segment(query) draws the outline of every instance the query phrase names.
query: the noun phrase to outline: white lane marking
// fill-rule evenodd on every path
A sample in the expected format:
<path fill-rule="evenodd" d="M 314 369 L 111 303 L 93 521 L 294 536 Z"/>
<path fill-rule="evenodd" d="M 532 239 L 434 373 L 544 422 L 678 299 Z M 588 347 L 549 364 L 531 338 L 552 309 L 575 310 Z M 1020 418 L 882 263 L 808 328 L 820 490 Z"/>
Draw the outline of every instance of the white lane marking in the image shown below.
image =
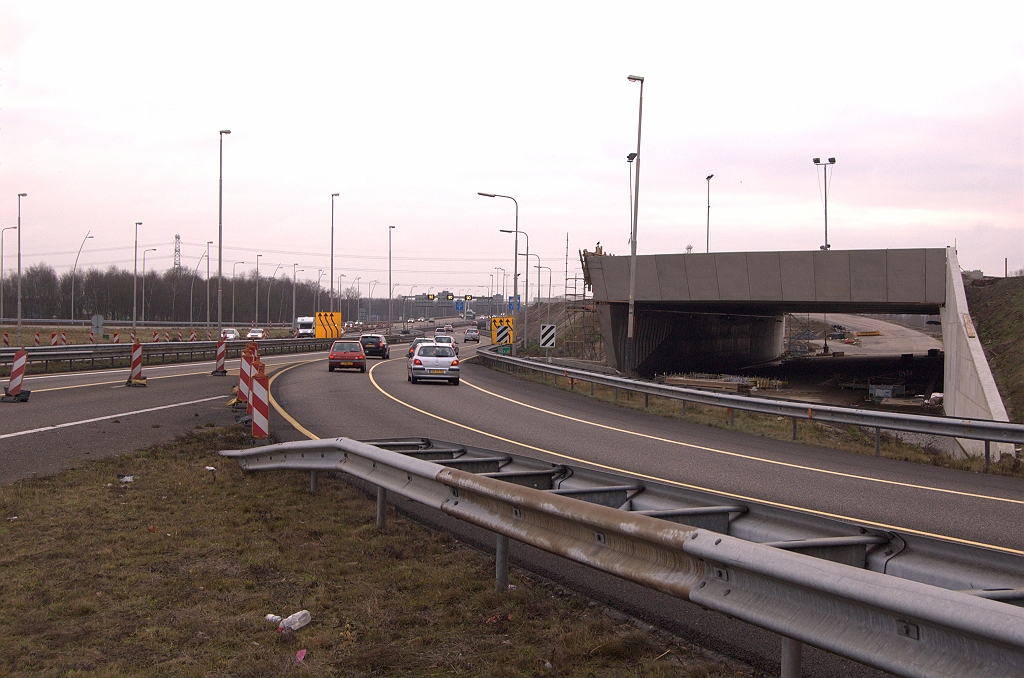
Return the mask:
<path fill-rule="evenodd" d="M 116 373 L 123 374 L 128 368 L 116 368 L 112 370 L 83 370 L 74 372 L 44 375 L 27 375 L 26 378 L 33 381 L 45 379 L 60 378 L 83 377 Z M 147 372 L 179 368 L 191 368 L 206 365 L 215 365 L 215 361 L 203 361 L 201 362 L 186 362 L 169 365 L 145 365 L 143 369 Z M 262 361 L 268 364 L 275 364 L 279 362 L 289 362 L 295 354 L 267 356 L 267 360 Z M 230 359 L 226 361 L 226 365 L 234 364 L 236 370 L 239 359 Z M 321 353 L 325 353 L 325 350 L 301 354 L 305 357 Z"/>
<path fill-rule="evenodd" d="M 226 398 L 228 396 L 222 395 L 211 397 L 149 408 L 72 422 L 65 423 L 0 435 L 0 440 L 10 438 L 55 430 L 68 427 L 87 424 L 120 417 L 124 417 L 207 402 Z"/>

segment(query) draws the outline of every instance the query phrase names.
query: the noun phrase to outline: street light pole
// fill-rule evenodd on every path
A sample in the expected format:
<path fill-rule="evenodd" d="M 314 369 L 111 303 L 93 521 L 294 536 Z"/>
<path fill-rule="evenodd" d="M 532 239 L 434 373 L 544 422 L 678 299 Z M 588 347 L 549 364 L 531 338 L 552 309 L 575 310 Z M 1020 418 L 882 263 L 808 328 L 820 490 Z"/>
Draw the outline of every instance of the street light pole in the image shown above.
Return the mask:
<path fill-rule="evenodd" d="M 321 281 L 324 271 L 323 269 L 318 269 L 318 275 L 316 292 L 315 297 L 315 313 L 319 313 L 319 296 Z"/>
<path fill-rule="evenodd" d="M 22 337 L 21 333 L 22 323 L 22 278 L 21 265 L 22 261 L 21 252 L 21 198 L 27 197 L 27 193 L 18 193 L 18 200 L 17 244 L 18 245 L 17 264 L 17 325 L 16 340 L 19 347 L 22 347 Z"/>
<path fill-rule="evenodd" d="M 232 305 L 231 320 L 233 326 L 235 323 L 235 267 L 240 264 L 244 264 L 248 262 L 241 261 L 237 262 L 234 262 L 232 268 Z M 221 334 L 223 334 L 223 328 L 220 329 Z"/>
<path fill-rule="evenodd" d="M 86 241 L 94 237 L 90 235 L 91 231 L 90 229 L 84 239 L 77 254 L 72 274 L 71 285 L 71 294 L 70 317 L 70 321 L 74 319 L 74 296 L 75 279 L 77 268 L 77 264 L 82 250 Z M 0 259 L 2 259 L 2 243 L 0 243 Z M 2 287 L 0 287 L 0 295 L 2 295 Z M 2 318 L 2 312 L 0 312 L 0 318 Z"/>
<path fill-rule="evenodd" d="M 330 255 L 330 280 L 331 284 L 330 305 L 330 312 L 334 313 L 334 275 L 333 271 L 334 255 L 334 207 L 335 203 L 334 198 L 339 197 L 340 193 L 331 193 L 331 232 Z"/>
<path fill-rule="evenodd" d="M 3 266 L 4 262 L 3 245 L 3 233 L 8 230 L 15 230 L 17 226 L 13 226 L 0 229 L 0 325 L 2 325 L 4 317 L 3 304 Z"/>
<path fill-rule="evenodd" d="M 293 311 L 292 315 L 293 319 L 292 323 L 293 331 L 297 329 L 296 319 L 296 274 L 298 270 L 304 271 L 304 269 L 297 269 L 297 263 L 293 263 L 293 283 L 292 290 Z"/>
<path fill-rule="evenodd" d="M 830 250 L 830 245 L 828 241 L 827 222 L 827 201 L 829 188 L 828 179 L 828 168 L 836 163 L 836 157 L 829 157 L 826 162 L 821 162 L 820 158 L 812 158 L 814 165 L 823 167 L 824 179 L 824 232 L 825 238 L 824 245 L 819 247 L 822 250 Z"/>
<path fill-rule="evenodd" d="M 346 277 L 346 274 L 342 273 L 338 275 L 338 312 L 341 312 L 341 307 L 342 283 L 342 278 Z M 344 317 L 343 320 L 344 323 Z"/>
<path fill-rule="evenodd" d="M 210 246 L 213 244 L 212 241 L 207 241 L 207 277 L 206 284 L 207 290 L 206 319 L 206 325 L 208 329 L 210 325 L 210 315 L 211 311 L 210 306 L 210 255 Z"/>
<path fill-rule="evenodd" d="M 259 296 L 258 284 L 259 282 L 259 259 L 264 255 L 260 254 L 257 254 L 256 258 L 255 303 L 253 327 L 259 324 L 258 304 Z"/>
<path fill-rule="evenodd" d="M 218 338 L 223 335 L 222 298 L 223 236 L 223 219 L 222 221 L 223 209 L 223 138 L 225 134 L 230 134 L 231 130 L 219 130 L 219 179 L 218 202 L 218 281 L 217 290 L 218 312 L 217 316 L 218 328 Z"/>
<path fill-rule="evenodd" d="M 523 336 L 523 347 L 526 348 L 528 343 L 527 333 L 528 329 L 529 282 L 529 239 L 528 234 L 524 231 L 519 231 L 517 228 L 516 234 L 522 233 L 526 239 L 526 254 L 525 252 L 526 261 L 525 292 L 526 302 L 523 306 L 524 314 L 524 326 L 521 333 Z M 500 228 L 501 232 L 511 233 L 512 231 Z M 518 295 L 514 291 L 514 296 L 518 303 Z M 513 274 L 517 277 L 519 273 L 515 272 Z"/>
<path fill-rule="evenodd" d="M 137 337 L 136 332 L 137 294 L 136 290 L 137 284 L 137 266 L 138 228 L 143 222 L 135 222 L 135 229 L 134 261 L 133 280 L 133 299 L 132 322 L 132 335 Z"/>
<path fill-rule="evenodd" d="M 707 186 L 707 237 L 706 252 L 709 253 L 710 216 L 710 181 L 714 175 L 713 174 L 706 176 Z"/>
<path fill-rule="evenodd" d="M 205 257 L 208 261 L 208 252 L 202 255 L 198 261 L 191 278 L 190 289 L 190 317 L 189 321 L 190 329 L 193 324 L 194 309 L 193 306 L 193 296 L 195 279 L 198 273 L 198 269 Z"/>
<path fill-rule="evenodd" d="M 270 296 L 272 288 L 272 284 L 275 278 L 278 271 L 284 265 L 279 263 L 268 283 L 267 302 L 267 321 L 268 329 L 271 325 L 270 310 Z"/>
<path fill-rule="evenodd" d="M 486 197 L 500 197 L 512 200 L 515 204 L 515 245 L 513 287 L 513 294 L 514 302 L 518 304 L 518 275 L 517 271 L 518 263 L 518 235 L 519 231 L 518 226 L 518 202 L 511 196 L 478 192 L 478 195 Z M 512 352 L 515 353 L 514 343 L 513 345 Z"/>
<path fill-rule="evenodd" d="M 145 303 L 146 297 L 145 293 L 146 271 L 146 254 L 150 251 L 157 251 L 156 248 L 150 248 L 148 249 L 144 249 L 143 256 L 143 265 L 142 288 L 142 292 L 141 319 L 144 324 L 145 321 Z"/>
<path fill-rule="evenodd" d="M 638 140 L 636 154 L 636 160 L 634 196 L 631 242 L 630 277 L 628 308 L 627 341 L 626 350 L 625 373 L 633 373 L 634 332 L 635 326 L 635 290 L 638 210 L 642 121 L 642 110 L 644 78 L 640 76 L 630 75 L 627 79 L 632 82 L 640 82 L 638 129 Z"/>
<path fill-rule="evenodd" d="M 395 228 L 395 226 L 391 225 L 388 230 L 389 238 L 389 294 L 388 317 L 388 322 L 389 324 L 393 323 L 393 304 L 392 302 L 393 298 L 392 275 L 392 232 Z"/>

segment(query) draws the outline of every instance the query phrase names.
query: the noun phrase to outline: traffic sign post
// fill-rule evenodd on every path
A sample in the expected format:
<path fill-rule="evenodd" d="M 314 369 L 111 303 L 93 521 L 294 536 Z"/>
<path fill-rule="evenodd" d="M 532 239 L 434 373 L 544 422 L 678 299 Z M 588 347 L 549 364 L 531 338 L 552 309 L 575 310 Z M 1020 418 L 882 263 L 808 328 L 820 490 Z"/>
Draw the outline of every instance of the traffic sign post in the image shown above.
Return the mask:
<path fill-rule="evenodd" d="M 551 324 L 542 324 L 540 328 L 539 346 L 545 349 L 545 358 L 549 363 L 548 349 L 556 346 L 556 326 Z"/>

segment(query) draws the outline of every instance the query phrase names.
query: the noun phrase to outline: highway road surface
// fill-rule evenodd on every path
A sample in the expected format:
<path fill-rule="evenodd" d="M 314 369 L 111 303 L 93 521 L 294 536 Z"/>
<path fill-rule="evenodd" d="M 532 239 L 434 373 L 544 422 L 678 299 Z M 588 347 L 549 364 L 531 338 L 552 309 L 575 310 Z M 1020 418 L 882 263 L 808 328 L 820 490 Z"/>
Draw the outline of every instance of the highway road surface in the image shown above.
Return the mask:
<path fill-rule="evenodd" d="M 898 355 L 907 353 L 926 354 L 931 349 L 942 350 L 943 346 L 941 339 L 916 329 L 874 318 L 850 314 L 827 314 L 828 324 L 840 324 L 853 333 L 860 331 L 879 331 L 881 335 L 857 337 L 861 345 L 849 345 L 838 341 L 830 340 L 830 349 L 837 351 L 843 351 L 850 356 L 871 356 Z"/>
<path fill-rule="evenodd" d="M 839 452 L 798 443 L 768 439 L 661 418 L 546 387 L 466 362 L 476 348 L 461 344 L 463 377 L 460 385 L 407 382 L 404 346 L 394 346 L 391 361 L 371 359 L 369 372 L 328 372 L 324 353 L 269 356 L 273 405 L 271 429 L 278 440 L 345 436 L 358 439 L 421 436 L 577 464 L 585 464 L 747 500 L 754 500 L 866 525 L 939 537 L 1024 555 L 1024 532 L 1007 528 L 1024 522 L 1024 484 L 1017 480 Z M 124 388 L 126 370 L 33 377 L 25 382 L 33 392 L 30 404 L 4 404 L 0 424 L 0 481 L 53 472 L 83 459 L 142 448 L 199 425 L 230 423 L 234 414 L 225 405 L 236 377 L 210 377 L 211 363 L 147 367 L 148 388 Z M 519 545 L 511 552 L 515 560 L 548 577 L 692 640 L 769 672 L 778 670 L 778 636 Z M 873 676 L 879 673 L 820 651 L 807 649 L 804 676 Z M 487 547 L 488 534 L 402 501 L 401 509 Z"/>

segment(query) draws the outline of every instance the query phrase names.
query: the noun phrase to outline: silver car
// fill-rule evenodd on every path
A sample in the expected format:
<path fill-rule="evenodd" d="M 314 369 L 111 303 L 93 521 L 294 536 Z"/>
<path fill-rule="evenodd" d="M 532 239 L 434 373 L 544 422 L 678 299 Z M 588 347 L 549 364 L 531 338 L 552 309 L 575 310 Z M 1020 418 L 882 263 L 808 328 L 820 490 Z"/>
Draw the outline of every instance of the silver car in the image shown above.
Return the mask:
<path fill-rule="evenodd" d="M 446 335 L 435 335 L 433 339 L 434 342 L 440 344 L 444 344 L 452 347 L 454 351 L 457 357 L 459 353 L 459 348 L 456 342 L 454 337 Z"/>
<path fill-rule="evenodd" d="M 459 362 L 452 344 L 428 342 L 417 345 L 415 351 L 408 361 L 408 380 L 414 384 L 421 380 L 445 380 L 454 385 L 458 385 L 460 379 Z"/>

